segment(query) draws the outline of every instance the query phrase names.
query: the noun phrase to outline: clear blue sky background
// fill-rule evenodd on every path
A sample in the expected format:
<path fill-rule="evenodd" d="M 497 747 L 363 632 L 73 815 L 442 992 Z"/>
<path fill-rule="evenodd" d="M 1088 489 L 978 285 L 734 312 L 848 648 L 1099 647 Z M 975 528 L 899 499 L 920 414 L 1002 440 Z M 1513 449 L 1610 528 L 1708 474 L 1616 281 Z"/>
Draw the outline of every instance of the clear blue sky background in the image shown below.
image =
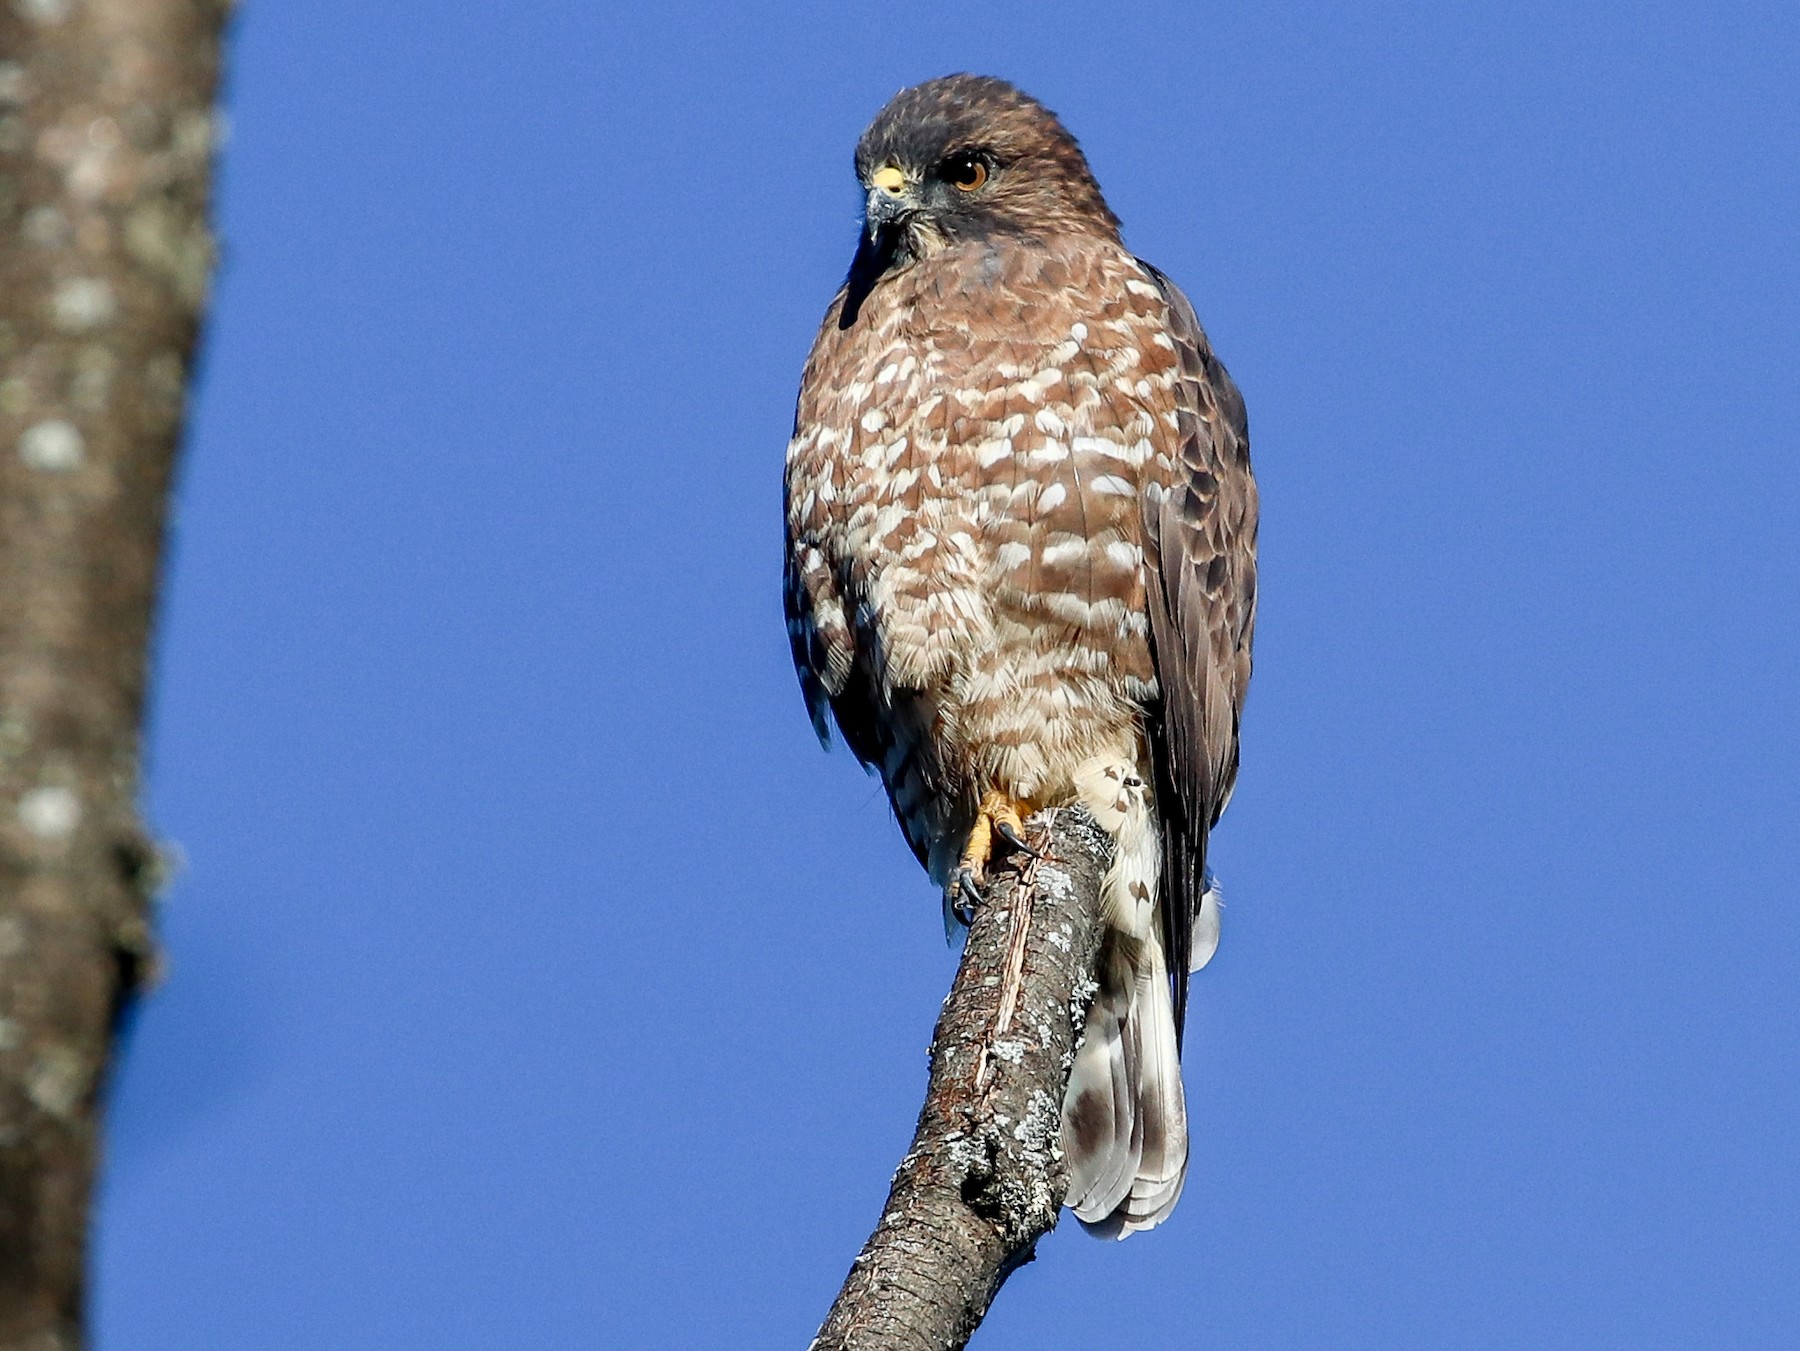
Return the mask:
<path fill-rule="evenodd" d="M 853 139 L 896 87 L 958 68 L 1008 75 L 1054 106 L 1082 139 L 1134 247 L 1185 286 L 1247 395 L 1265 507 L 1262 620 L 1239 795 L 1216 843 L 1229 901 L 1222 953 L 1196 984 L 1188 1072 L 1196 1152 L 1186 1199 L 1168 1227 L 1118 1246 L 1059 1231 L 1005 1291 L 979 1345 L 1265 1348 L 1748 1348 L 1800 1346 L 1800 636 L 1800 377 L 1800 20 L 1791 4 L 675 6 L 317 1 L 246 5 L 235 49 L 221 209 L 226 258 L 180 500 L 149 761 L 154 820 L 189 858 L 163 914 L 170 974 L 141 1017 L 119 1082 L 98 1236 L 97 1321 L 104 1351 L 804 1346 L 876 1214 L 920 1100 L 929 1030 L 952 970 L 931 894 L 869 779 L 813 744 L 789 667 L 778 607 L 779 471 L 802 356 L 854 246 Z"/>

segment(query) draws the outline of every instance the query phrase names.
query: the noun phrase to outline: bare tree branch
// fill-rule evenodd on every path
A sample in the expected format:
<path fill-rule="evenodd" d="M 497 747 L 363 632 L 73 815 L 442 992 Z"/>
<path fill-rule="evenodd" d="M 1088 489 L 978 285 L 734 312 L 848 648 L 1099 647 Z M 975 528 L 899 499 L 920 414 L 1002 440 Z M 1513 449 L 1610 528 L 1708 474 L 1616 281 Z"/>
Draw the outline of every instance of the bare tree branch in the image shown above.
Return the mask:
<path fill-rule="evenodd" d="M 214 253 L 206 213 L 224 0 L 9 0 L 0 7 L 0 1349 L 67 1350 L 81 1345 L 88 1200 L 95 1168 L 99 1098 L 119 1012 L 131 1001 L 152 956 L 148 909 L 158 857 L 137 816 L 140 719 L 165 507 L 181 427 L 185 390 Z"/>
<path fill-rule="evenodd" d="M 1034 816 L 1032 838 L 1046 844 L 1047 858 L 1000 872 L 975 916 L 962 961 L 934 1033 L 930 1081 L 912 1146 L 898 1168 L 881 1220 L 852 1269 L 813 1346 L 816 1351 L 938 1351 L 965 1346 L 1008 1274 L 1031 1258 L 1035 1241 L 1054 1226 L 1067 1185 L 1060 1148 L 1061 1107 L 1078 1034 L 1094 991 L 1099 939 L 1098 894 L 1112 854 L 1110 841 L 1083 809 L 1065 808 Z"/>

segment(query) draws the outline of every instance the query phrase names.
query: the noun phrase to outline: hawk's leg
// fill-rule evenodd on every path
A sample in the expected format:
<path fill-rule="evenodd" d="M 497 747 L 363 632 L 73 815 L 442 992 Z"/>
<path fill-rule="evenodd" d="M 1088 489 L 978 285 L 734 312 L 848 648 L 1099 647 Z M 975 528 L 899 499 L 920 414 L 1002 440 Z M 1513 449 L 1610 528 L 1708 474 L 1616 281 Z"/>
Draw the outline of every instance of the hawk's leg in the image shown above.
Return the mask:
<path fill-rule="evenodd" d="M 982 899 L 979 884 L 985 877 L 996 850 L 996 839 L 1008 847 L 1038 857 L 1043 856 L 1023 838 L 1024 817 L 1031 809 L 1029 804 L 1012 798 L 997 790 L 990 790 L 984 794 L 958 866 L 950 880 L 951 902 L 958 918 L 967 923 L 973 918 L 974 908 Z"/>

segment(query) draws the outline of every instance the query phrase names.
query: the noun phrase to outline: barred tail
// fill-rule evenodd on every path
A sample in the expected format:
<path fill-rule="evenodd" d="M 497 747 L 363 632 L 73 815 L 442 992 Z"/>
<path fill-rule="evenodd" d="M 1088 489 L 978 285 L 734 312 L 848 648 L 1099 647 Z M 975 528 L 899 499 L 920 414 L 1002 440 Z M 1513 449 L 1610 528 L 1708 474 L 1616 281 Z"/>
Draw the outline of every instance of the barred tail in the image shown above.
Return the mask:
<path fill-rule="evenodd" d="M 1169 974 L 1159 933 L 1155 901 L 1160 861 L 1160 842 L 1146 784 L 1130 764 L 1096 760 L 1077 774 L 1078 794 L 1116 841 L 1115 861 L 1102 889 L 1102 921 L 1106 925 L 1096 992 L 1064 1101 L 1062 1142 L 1071 1184 L 1065 1201 L 1091 1233 L 1118 1238 L 1155 1226 L 1169 1215 L 1182 1192 L 1188 1157 L 1188 1135 Z"/>

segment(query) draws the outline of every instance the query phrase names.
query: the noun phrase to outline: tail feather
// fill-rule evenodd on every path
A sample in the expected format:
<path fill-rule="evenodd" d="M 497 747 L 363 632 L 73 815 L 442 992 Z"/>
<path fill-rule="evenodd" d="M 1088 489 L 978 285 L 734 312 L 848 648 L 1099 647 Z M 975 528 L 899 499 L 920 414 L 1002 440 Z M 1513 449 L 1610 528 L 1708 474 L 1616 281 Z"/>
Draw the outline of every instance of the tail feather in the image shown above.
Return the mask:
<path fill-rule="evenodd" d="M 1174 1033 L 1172 999 L 1160 947 L 1152 938 L 1134 964 L 1111 960 L 1102 964 L 1102 987 L 1089 1011 L 1084 1040 L 1073 1068 L 1064 1109 L 1063 1142 L 1071 1183 L 1065 1202 L 1089 1231 L 1103 1237 L 1122 1237 L 1158 1224 L 1172 1211 L 1184 1184 L 1188 1153 L 1185 1101 Z"/>
<path fill-rule="evenodd" d="M 1094 761 L 1077 774 L 1078 794 L 1116 841 L 1114 863 L 1103 885 L 1102 921 L 1106 928 L 1096 992 L 1065 1096 L 1062 1135 L 1070 1186 L 1064 1202 L 1091 1233 L 1117 1239 L 1158 1224 L 1170 1214 L 1183 1189 L 1189 1148 L 1172 987 L 1155 907 L 1162 850 L 1144 779 L 1124 762 Z M 1217 944 L 1217 890 L 1209 886 L 1195 921 L 1194 957 L 1203 965 Z"/>
<path fill-rule="evenodd" d="M 1129 1195 L 1142 1151 L 1141 1115 L 1135 1110 L 1137 1049 L 1127 1033 L 1131 1009 L 1131 987 L 1109 978 L 1115 962 L 1104 962 L 1102 986 L 1089 1010 L 1083 1042 L 1077 1053 L 1064 1103 L 1062 1131 L 1070 1184 L 1065 1203 L 1085 1221 L 1110 1214 Z"/>
<path fill-rule="evenodd" d="M 1119 1225 L 1118 1237 L 1156 1225 L 1169 1214 L 1181 1194 L 1188 1160 L 1188 1140 L 1184 1091 L 1175 1034 L 1172 998 L 1160 947 L 1152 942 L 1149 961 L 1139 968 L 1136 995 L 1126 1035 L 1138 1044 L 1137 1116 L 1142 1124 L 1143 1146 L 1129 1194 L 1115 1212 Z"/>
<path fill-rule="evenodd" d="M 1220 937 L 1220 913 L 1223 902 L 1222 891 L 1217 878 L 1209 869 L 1204 875 L 1203 892 L 1192 922 L 1190 941 L 1190 973 L 1199 971 L 1208 964 L 1216 952 Z"/>

